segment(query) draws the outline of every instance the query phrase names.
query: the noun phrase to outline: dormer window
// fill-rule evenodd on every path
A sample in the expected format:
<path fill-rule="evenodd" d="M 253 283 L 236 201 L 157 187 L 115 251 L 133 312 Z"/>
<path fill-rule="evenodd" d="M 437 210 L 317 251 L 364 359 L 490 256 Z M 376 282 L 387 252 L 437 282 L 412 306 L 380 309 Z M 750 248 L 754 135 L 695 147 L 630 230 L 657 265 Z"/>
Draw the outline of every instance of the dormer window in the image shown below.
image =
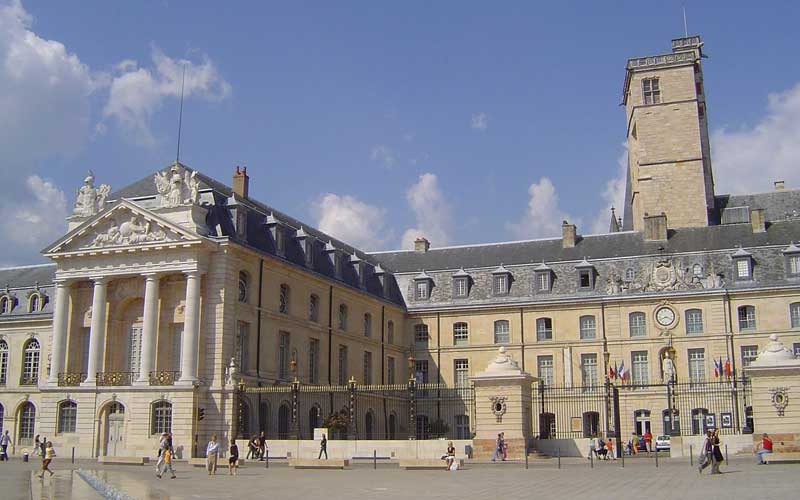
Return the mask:
<path fill-rule="evenodd" d="M 267 217 L 264 224 L 267 226 L 272 237 L 276 254 L 283 257 L 285 253 L 285 238 L 284 229 L 282 223 L 276 219 L 271 212 Z"/>
<path fill-rule="evenodd" d="M 585 259 L 575 267 L 578 274 L 578 289 L 584 291 L 593 290 L 595 282 L 595 267 Z"/>
<path fill-rule="evenodd" d="M 469 294 L 470 276 L 462 267 L 458 272 L 453 275 L 453 298 L 466 298 Z"/>
<path fill-rule="evenodd" d="M 305 263 L 307 267 L 313 267 L 315 263 L 315 256 L 316 250 L 315 239 L 307 234 L 302 226 L 297 232 L 295 238 L 298 242 L 304 254 Z"/>
<path fill-rule="evenodd" d="M 1 297 L 0 298 L 0 314 L 7 314 L 11 312 L 11 306 L 12 302 L 10 297 L 8 296 L 3 296 Z"/>
<path fill-rule="evenodd" d="M 433 281 L 432 277 L 430 276 L 423 270 L 421 273 L 414 278 L 414 294 L 415 300 L 428 300 L 430 297 Z"/>
<path fill-rule="evenodd" d="M 496 296 L 508 295 L 510 289 L 511 275 L 510 271 L 508 270 L 501 264 L 497 269 L 492 272 L 493 278 L 493 294 Z"/>
<path fill-rule="evenodd" d="M 752 280 L 753 276 L 753 268 L 752 255 L 741 247 L 732 256 L 735 272 L 734 274 L 737 281 L 743 281 Z"/>
<path fill-rule="evenodd" d="M 275 233 L 275 240 L 276 250 L 279 255 L 284 255 L 285 251 L 285 237 L 282 227 L 278 226 Z"/>
<path fill-rule="evenodd" d="M 552 289 L 552 282 L 553 272 L 551 268 L 544 263 L 542 263 L 534 269 L 534 289 L 535 293 L 549 293 Z"/>
<path fill-rule="evenodd" d="M 782 253 L 784 253 L 786 265 L 786 272 L 789 277 L 800 277 L 800 248 L 793 241 Z"/>

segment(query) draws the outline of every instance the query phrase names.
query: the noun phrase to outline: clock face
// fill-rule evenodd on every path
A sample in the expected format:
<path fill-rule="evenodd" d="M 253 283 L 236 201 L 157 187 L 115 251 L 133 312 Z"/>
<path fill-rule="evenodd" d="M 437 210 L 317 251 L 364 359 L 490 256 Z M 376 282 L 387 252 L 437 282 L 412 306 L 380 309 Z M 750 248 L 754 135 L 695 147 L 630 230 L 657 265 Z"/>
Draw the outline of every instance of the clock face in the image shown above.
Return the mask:
<path fill-rule="evenodd" d="M 668 307 L 662 307 L 656 311 L 656 319 L 659 325 L 666 327 L 670 325 L 674 322 L 675 318 L 675 314 L 673 310 Z"/>

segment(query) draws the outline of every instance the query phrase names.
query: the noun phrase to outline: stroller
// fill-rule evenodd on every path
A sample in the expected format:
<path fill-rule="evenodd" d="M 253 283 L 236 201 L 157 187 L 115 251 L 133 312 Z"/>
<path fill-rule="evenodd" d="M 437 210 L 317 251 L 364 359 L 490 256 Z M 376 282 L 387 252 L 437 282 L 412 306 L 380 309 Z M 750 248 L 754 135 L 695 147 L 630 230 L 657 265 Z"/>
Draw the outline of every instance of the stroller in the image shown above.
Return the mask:
<path fill-rule="evenodd" d="M 608 459 L 608 450 L 606 449 L 606 445 L 604 441 L 602 439 L 598 441 L 597 449 L 595 451 L 598 458 L 599 459 L 609 460 Z"/>

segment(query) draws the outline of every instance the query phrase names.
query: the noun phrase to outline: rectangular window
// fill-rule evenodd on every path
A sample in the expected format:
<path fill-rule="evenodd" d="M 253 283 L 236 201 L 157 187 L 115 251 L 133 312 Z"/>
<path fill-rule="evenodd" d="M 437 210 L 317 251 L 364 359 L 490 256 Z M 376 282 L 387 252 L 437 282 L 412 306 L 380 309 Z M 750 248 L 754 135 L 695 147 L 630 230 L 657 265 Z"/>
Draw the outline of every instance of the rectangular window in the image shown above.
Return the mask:
<path fill-rule="evenodd" d="M 7 344 L 3 343 L 0 349 L 0 386 L 5 386 L 7 382 L 8 366 L 8 351 Z M 2 419 L 0 419 L 0 425 L 2 425 Z"/>
<path fill-rule="evenodd" d="M 790 304 L 790 322 L 791 328 L 800 328 L 800 302 Z"/>
<path fill-rule="evenodd" d="M 88 371 L 89 352 L 90 340 L 90 328 L 87 327 L 82 329 L 81 344 L 81 364 L 80 373 L 87 373 Z"/>
<path fill-rule="evenodd" d="M 366 386 L 372 384 L 372 353 L 365 350 L 363 358 L 363 382 Z"/>
<path fill-rule="evenodd" d="M 646 336 L 646 315 L 642 312 L 634 312 L 629 314 L 629 322 L 630 336 L 633 337 Z"/>
<path fill-rule="evenodd" d="M 551 318 L 538 318 L 536 325 L 537 341 L 547 341 L 553 339 L 552 320 Z"/>
<path fill-rule="evenodd" d="M 494 344 L 506 344 L 510 342 L 510 323 L 506 320 L 499 320 L 494 322 Z"/>
<path fill-rule="evenodd" d="M 800 357 L 800 343 L 793 343 L 793 350 L 794 354 L 796 357 Z"/>
<path fill-rule="evenodd" d="M 426 281 L 416 281 L 416 300 L 424 300 L 428 299 L 429 295 L 429 283 Z"/>
<path fill-rule="evenodd" d="M 590 269 L 579 270 L 579 285 L 580 289 L 588 290 L 593 288 L 593 271 Z"/>
<path fill-rule="evenodd" d="M 635 351 L 631 353 L 632 368 L 631 373 L 633 384 L 643 385 L 648 384 L 648 355 L 647 351 Z"/>
<path fill-rule="evenodd" d="M 58 433 L 73 433 L 76 431 L 77 415 L 77 405 L 73 402 L 68 401 L 61 404 L 59 410 Z"/>
<path fill-rule="evenodd" d="M 646 78 L 642 80 L 643 96 L 643 100 L 644 104 L 656 104 L 661 103 L 661 93 L 659 81 L 657 78 Z"/>
<path fill-rule="evenodd" d="M 338 351 L 338 385 L 346 385 L 348 381 L 348 351 L 347 346 L 340 345 Z"/>
<path fill-rule="evenodd" d="M 387 326 L 387 343 L 390 344 L 394 344 L 394 325 L 393 321 L 388 321 Z"/>
<path fill-rule="evenodd" d="M 800 275 L 800 255 L 791 255 L 787 257 L 788 271 L 790 275 Z"/>
<path fill-rule="evenodd" d="M 493 276 L 493 287 L 495 295 L 504 295 L 508 293 L 508 275 L 503 274 Z"/>
<path fill-rule="evenodd" d="M 536 274 L 537 291 L 542 292 L 546 292 L 550 291 L 550 273 L 546 272 L 540 272 Z"/>
<path fill-rule="evenodd" d="M 454 281 L 454 293 L 456 297 L 466 297 L 468 293 L 468 286 L 467 280 L 469 279 L 465 277 L 463 278 L 456 278 Z"/>
<path fill-rule="evenodd" d="M 696 349 L 688 349 L 689 367 L 689 376 L 690 382 L 695 383 L 705 382 L 706 378 L 705 365 L 705 352 L 703 348 Z"/>
<path fill-rule="evenodd" d="M 173 371 L 180 372 L 181 368 L 181 354 L 184 323 L 177 323 L 172 325 L 172 344 L 171 348 L 172 362 L 171 366 Z M 88 362 L 88 352 L 87 354 L 87 364 Z"/>
<path fill-rule="evenodd" d="M 238 368 L 241 373 L 245 373 L 249 370 L 248 355 L 249 351 L 248 347 L 249 333 L 249 323 L 240 321 L 238 324 L 238 337 L 237 342 L 238 342 L 236 355 L 238 363 Z"/>
<path fill-rule="evenodd" d="M 313 322 L 318 322 L 319 318 L 319 299 L 317 295 L 312 294 L 309 299 L 309 320 Z"/>
<path fill-rule="evenodd" d="M 581 365 L 582 383 L 584 387 L 596 386 L 598 383 L 597 360 L 597 354 L 593 353 L 581 354 Z"/>
<path fill-rule="evenodd" d="M 387 357 L 387 384 L 395 384 L 395 357 Z"/>
<path fill-rule="evenodd" d="M 427 347 L 429 339 L 428 326 L 424 324 L 416 324 L 414 330 L 414 334 L 415 342 L 418 347 Z"/>
<path fill-rule="evenodd" d="M 279 335 L 278 368 L 278 378 L 285 380 L 289 378 L 290 344 L 289 346 L 290 334 L 287 332 L 280 332 Z"/>
<path fill-rule="evenodd" d="M 311 338 L 309 344 L 309 380 L 311 384 L 319 384 L 319 352 L 320 340 Z"/>
<path fill-rule="evenodd" d="M 703 331 L 703 322 L 702 311 L 698 309 L 690 309 L 685 312 L 686 328 L 686 332 L 688 335 L 695 334 L 701 334 Z"/>
<path fill-rule="evenodd" d="M 365 337 L 371 337 L 372 335 L 372 318 L 371 314 L 367 313 L 364 317 L 363 333 Z"/>
<path fill-rule="evenodd" d="M 314 241 L 309 238 L 305 239 L 305 257 L 306 263 L 308 267 L 313 267 L 315 262 L 315 248 Z"/>
<path fill-rule="evenodd" d="M 415 375 L 415 379 L 417 383 L 423 384 L 428 383 L 428 360 L 418 360 L 414 362 Z"/>
<path fill-rule="evenodd" d="M 584 340 L 596 339 L 596 322 L 594 316 L 582 316 L 580 319 L 580 338 Z"/>
<path fill-rule="evenodd" d="M 741 351 L 742 361 L 743 367 L 747 367 L 757 358 L 758 354 L 758 345 L 750 345 L 748 346 L 742 346 Z"/>
<path fill-rule="evenodd" d="M 736 260 L 736 265 L 737 279 L 748 279 L 751 277 L 750 260 L 746 258 L 741 258 Z"/>
<path fill-rule="evenodd" d="M 465 387 L 469 385 L 469 361 L 466 359 L 457 359 L 454 361 L 455 377 L 455 387 Z"/>
<path fill-rule="evenodd" d="M 468 327 L 467 323 L 461 322 L 454 324 L 453 333 L 454 345 L 468 345 Z"/>
<path fill-rule="evenodd" d="M 538 356 L 537 361 L 537 376 L 542 381 L 545 386 L 552 386 L 554 377 L 554 370 L 553 355 L 545 355 L 543 356 Z"/>
<path fill-rule="evenodd" d="M 742 306 L 738 308 L 738 319 L 740 331 L 756 330 L 756 325 L 755 306 Z"/>

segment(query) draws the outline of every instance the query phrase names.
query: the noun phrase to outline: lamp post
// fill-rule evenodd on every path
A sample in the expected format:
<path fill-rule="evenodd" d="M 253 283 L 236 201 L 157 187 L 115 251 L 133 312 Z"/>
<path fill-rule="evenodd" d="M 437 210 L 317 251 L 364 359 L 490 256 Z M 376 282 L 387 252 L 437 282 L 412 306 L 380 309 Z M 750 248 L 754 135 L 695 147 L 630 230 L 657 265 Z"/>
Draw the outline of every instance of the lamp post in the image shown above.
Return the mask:
<path fill-rule="evenodd" d="M 603 353 L 604 363 L 604 372 L 605 370 L 604 378 L 605 382 L 604 386 L 605 392 L 604 398 L 606 415 L 605 416 L 605 433 L 606 439 L 610 439 L 610 421 L 611 417 L 610 400 L 610 385 L 609 370 L 610 354 L 606 348 Z"/>

